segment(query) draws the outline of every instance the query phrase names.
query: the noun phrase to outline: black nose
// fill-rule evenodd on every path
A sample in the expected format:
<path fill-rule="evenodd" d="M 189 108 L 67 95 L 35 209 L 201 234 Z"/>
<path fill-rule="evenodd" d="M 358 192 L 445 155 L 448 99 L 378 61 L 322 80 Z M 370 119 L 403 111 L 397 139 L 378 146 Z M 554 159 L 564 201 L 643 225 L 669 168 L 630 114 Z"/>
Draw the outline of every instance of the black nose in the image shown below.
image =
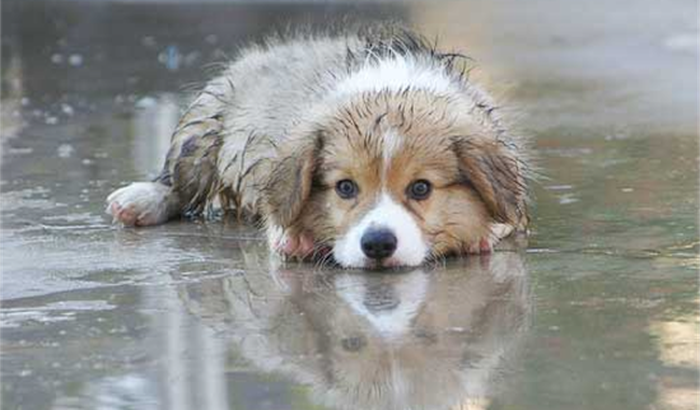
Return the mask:
<path fill-rule="evenodd" d="M 397 248 L 397 238 L 389 229 L 369 229 L 361 236 L 361 246 L 362 250 L 367 257 L 378 260 L 391 256 Z"/>

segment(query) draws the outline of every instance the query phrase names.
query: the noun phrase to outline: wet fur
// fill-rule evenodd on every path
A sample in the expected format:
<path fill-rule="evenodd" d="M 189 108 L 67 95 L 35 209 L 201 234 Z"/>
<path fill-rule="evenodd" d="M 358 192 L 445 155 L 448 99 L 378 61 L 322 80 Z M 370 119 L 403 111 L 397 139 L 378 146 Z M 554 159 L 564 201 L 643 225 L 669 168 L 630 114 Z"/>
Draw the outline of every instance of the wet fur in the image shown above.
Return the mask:
<path fill-rule="evenodd" d="M 430 175 L 436 191 L 427 201 L 416 203 L 405 200 L 401 202 L 415 217 L 423 231 L 434 245 L 433 251 L 436 256 L 452 253 L 465 253 L 477 240 L 489 235 L 489 224 L 493 222 L 523 227 L 527 218 L 525 204 L 526 190 L 521 161 L 507 144 L 484 135 L 469 122 L 460 122 L 462 117 L 449 114 L 459 102 L 432 96 L 420 91 L 407 90 L 399 94 L 385 92 L 359 98 L 321 129 L 314 131 L 315 138 L 305 138 L 303 143 L 292 142 L 280 150 L 287 149 L 263 192 L 265 202 L 270 208 L 265 210 L 271 221 L 296 233 L 308 231 L 321 242 L 329 241 L 346 230 L 377 201 L 376 195 L 381 189 L 379 178 L 385 165 L 382 161 L 382 135 L 388 127 L 407 137 L 406 146 L 392 162 L 387 174 L 388 187 L 395 197 L 401 197 L 406 184 L 420 175 Z M 359 184 L 374 194 L 349 202 L 338 198 L 333 189 L 333 182 L 343 175 L 362 175 Z M 305 213 L 299 213 L 303 205 Z"/>
<path fill-rule="evenodd" d="M 522 141 L 508 133 L 489 97 L 468 80 L 462 55 L 444 52 L 408 30 L 392 26 L 384 29 L 370 28 L 347 34 L 333 36 L 305 33 L 285 38 L 270 38 L 265 44 L 248 48 L 196 97 L 174 132 L 162 174 L 153 182 L 169 188 L 167 211 L 156 223 L 181 215 L 197 215 L 214 205 L 243 217 L 262 217 L 272 244 L 288 236 L 311 235 L 317 248 L 328 247 L 377 201 L 377 193 L 386 188 L 394 198 L 402 198 L 406 184 L 413 178 L 430 176 L 435 185 L 434 193 L 426 202 L 399 201 L 413 216 L 431 245 L 431 257 L 478 251 L 481 238 L 491 238 L 494 223 L 522 231 L 527 224 L 527 157 Z M 445 76 L 455 86 L 452 92 L 437 92 L 418 88 L 372 91 L 328 97 L 342 79 L 362 68 L 402 57 Z M 333 185 L 343 174 L 358 177 L 364 192 L 356 201 L 341 200 L 334 192 Z M 403 145 L 388 165 L 382 150 L 387 131 L 402 135 Z M 113 199 L 110 210 L 119 220 L 125 207 L 115 208 Z M 149 224 L 150 220 L 140 222 L 137 214 L 132 225 Z M 381 175 L 386 182 L 382 189 Z"/>

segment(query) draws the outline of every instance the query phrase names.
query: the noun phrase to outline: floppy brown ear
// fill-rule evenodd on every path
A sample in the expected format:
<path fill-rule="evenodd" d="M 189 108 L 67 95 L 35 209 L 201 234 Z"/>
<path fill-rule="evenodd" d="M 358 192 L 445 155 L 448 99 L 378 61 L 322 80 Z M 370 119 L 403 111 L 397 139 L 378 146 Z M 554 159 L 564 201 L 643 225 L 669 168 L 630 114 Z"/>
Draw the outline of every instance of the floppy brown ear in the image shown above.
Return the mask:
<path fill-rule="evenodd" d="M 459 137 L 453 139 L 453 149 L 457 157 L 459 170 L 464 183 L 472 187 L 484 202 L 495 222 L 510 224 L 516 227 L 526 222 L 526 201 L 527 189 L 522 162 L 518 160 L 514 152 L 498 141 L 486 140 L 479 137 Z"/>
<path fill-rule="evenodd" d="M 314 174 L 318 166 L 319 155 L 323 147 L 323 140 L 320 134 L 287 151 L 279 160 L 275 162 L 263 191 L 263 199 L 266 215 L 270 222 L 283 228 L 287 228 L 296 220 L 305 202 L 310 195 Z"/>

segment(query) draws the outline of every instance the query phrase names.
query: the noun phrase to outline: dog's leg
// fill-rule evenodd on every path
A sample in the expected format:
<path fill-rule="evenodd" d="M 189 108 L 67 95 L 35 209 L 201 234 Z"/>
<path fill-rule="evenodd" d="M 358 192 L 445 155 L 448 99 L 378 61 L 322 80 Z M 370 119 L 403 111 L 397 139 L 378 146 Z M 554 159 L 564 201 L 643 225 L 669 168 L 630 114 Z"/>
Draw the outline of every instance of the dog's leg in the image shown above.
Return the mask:
<path fill-rule="evenodd" d="M 222 97 L 215 93 L 215 88 L 211 86 L 199 95 L 182 117 L 173 135 L 170 148 L 161 175 L 151 182 L 137 182 L 114 191 L 107 199 L 107 212 L 112 214 L 114 220 L 128 226 L 140 226 L 160 224 L 180 215 L 200 213 L 215 193 L 218 181 L 217 172 L 217 157 L 221 145 L 222 117 Z"/>

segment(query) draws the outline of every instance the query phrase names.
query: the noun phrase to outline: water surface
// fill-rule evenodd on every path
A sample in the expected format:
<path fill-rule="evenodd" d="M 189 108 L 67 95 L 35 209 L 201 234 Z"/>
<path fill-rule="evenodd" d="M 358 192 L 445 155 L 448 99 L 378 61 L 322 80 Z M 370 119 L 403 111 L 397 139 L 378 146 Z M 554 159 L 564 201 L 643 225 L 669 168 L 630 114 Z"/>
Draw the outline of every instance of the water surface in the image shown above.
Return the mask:
<path fill-rule="evenodd" d="M 698 266 L 697 5 L 692 1 L 619 3 L 500 0 L 414 5 L 279 4 L 41 1 L 13 1 L 2 2 L 2 163 L 1 167 L 2 275 L 0 326 L 1 408 L 14 409 L 693 409 L 698 403 Z M 209 64 L 223 61 L 241 43 L 285 22 L 324 22 L 348 13 L 365 18 L 391 17 L 410 21 L 448 46 L 465 51 L 478 62 L 473 73 L 517 119 L 518 130 L 532 136 L 541 176 L 534 185 L 532 234 L 526 246 L 391 274 L 322 270 L 303 264 L 282 265 L 270 258 L 257 232 L 230 222 L 181 222 L 140 230 L 119 229 L 104 215 L 103 200 L 114 187 L 155 176 L 189 86 L 206 79 Z"/>

